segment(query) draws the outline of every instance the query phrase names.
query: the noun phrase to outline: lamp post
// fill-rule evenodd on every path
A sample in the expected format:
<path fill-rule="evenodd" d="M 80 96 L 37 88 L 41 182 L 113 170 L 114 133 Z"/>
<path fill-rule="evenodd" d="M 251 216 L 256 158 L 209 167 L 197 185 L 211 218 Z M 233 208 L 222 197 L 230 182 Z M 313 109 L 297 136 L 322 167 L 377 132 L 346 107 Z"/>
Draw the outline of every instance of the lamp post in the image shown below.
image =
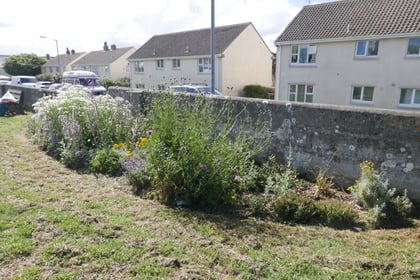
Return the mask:
<path fill-rule="evenodd" d="M 61 77 L 61 73 L 62 75 L 61 70 L 60 57 L 59 53 L 58 40 L 56 39 L 49 38 L 45 36 L 40 36 L 40 38 L 46 39 L 50 39 L 55 41 L 56 45 L 57 56 L 59 73 L 60 79 Z"/>

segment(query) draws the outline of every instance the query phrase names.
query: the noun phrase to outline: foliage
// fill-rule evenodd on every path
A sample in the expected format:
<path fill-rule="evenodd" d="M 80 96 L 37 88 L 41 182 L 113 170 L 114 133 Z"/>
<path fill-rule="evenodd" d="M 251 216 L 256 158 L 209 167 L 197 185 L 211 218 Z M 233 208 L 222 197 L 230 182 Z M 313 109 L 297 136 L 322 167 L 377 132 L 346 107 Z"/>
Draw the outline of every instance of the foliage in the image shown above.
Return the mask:
<path fill-rule="evenodd" d="M 57 158 L 62 159 L 64 163 L 70 167 L 75 166 L 75 161 L 85 159 L 88 154 L 94 154 L 95 149 L 111 148 L 114 143 L 123 142 L 128 142 L 137 137 L 139 126 L 138 121 L 132 115 L 130 105 L 125 101 L 119 98 L 113 99 L 110 95 L 92 96 L 77 87 L 69 87 L 55 97 L 49 96 L 41 98 L 34 106 L 35 113 L 30 121 L 28 130 L 34 142 L 49 154 Z"/>
<path fill-rule="evenodd" d="M 3 63 L 3 68 L 6 73 L 13 76 L 18 75 L 36 76 L 36 75 L 41 73 L 41 66 L 47 62 L 45 58 L 37 56 L 36 54 L 21 54 L 17 55 L 13 55 L 5 59 Z"/>
<path fill-rule="evenodd" d="M 316 202 L 316 206 L 318 210 L 320 222 L 330 226 L 339 227 L 346 227 L 357 224 L 359 219 L 359 215 L 353 210 L 343 202 L 336 199 L 329 199 L 327 200 L 321 200 Z"/>
<path fill-rule="evenodd" d="M 368 221 L 371 226 L 375 228 L 384 227 L 392 227 L 395 222 L 399 223 L 403 220 L 407 220 L 411 211 L 413 204 L 406 195 L 402 196 L 397 194 L 395 188 L 389 188 L 388 181 L 383 174 L 376 171 L 373 163 L 369 161 L 365 161 L 360 164 L 361 174 L 355 185 L 348 188 L 357 203 L 361 206 L 368 210 Z M 395 218 L 399 218 L 396 221 Z"/>
<path fill-rule="evenodd" d="M 48 73 L 42 73 L 44 74 L 40 74 L 36 75 L 37 80 L 40 81 L 47 81 L 54 82 L 54 78 L 55 78 L 54 74 Z"/>
<path fill-rule="evenodd" d="M 119 154 L 113 149 L 108 149 L 104 148 L 106 149 L 101 149 L 97 151 L 95 156 L 89 163 L 90 170 L 94 173 L 100 173 L 109 175 L 114 176 L 118 176 L 122 175 L 123 171 L 123 166 L 121 165 L 120 158 Z"/>
<path fill-rule="evenodd" d="M 293 193 L 287 193 L 275 199 L 274 206 L 274 211 L 276 216 L 280 221 L 296 223 L 308 223 L 312 221 L 318 217 L 319 213 L 314 201 L 310 198 Z"/>
<path fill-rule="evenodd" d="M 122 78 L 120 79 L 116 82 L 117 86 L 122 87 L 130 87 L 130 79 L 128 78 Z"/>
<path fill-rule="evenodd" d="M 262 85 L 248 85 L 243 88 L 243 92 L 245 97 L 254 98 L 273 99 L 274 99 L 274 94 L 273 89 L 261 86 Z"/>
<path fill-rule="evenodd" d="M 112 80 L 108 78 L 104 78 L 100 80 L 100 83 L 107 89 L 112 86 L 115 86 L 115 82 Z"/>
<path fill-rule="evenodd" d="M 228 103 L 216 111 L 214 100 L 206 99 L 200 97 L 163 95 L 153 99 L 150 115 L 152 135 L 150 140 L 145 146 L 147 153 L 147 164 L 152 176 L 152 184 L 162 195 L 163 201 L 170 204 L 176 201 L 183 201 L 193 207 L 213 208 L 220 205 L 232 204 L 240 192 L 246 189 L 253 183 L 254 167 L 253 156 L 265 147 L 265 126 L 252 126 L 250 119 L 246 116 L 233 115 L 232 103 Z M 261 139 L 256 138 L 255 135 L 260 135 Z"/>

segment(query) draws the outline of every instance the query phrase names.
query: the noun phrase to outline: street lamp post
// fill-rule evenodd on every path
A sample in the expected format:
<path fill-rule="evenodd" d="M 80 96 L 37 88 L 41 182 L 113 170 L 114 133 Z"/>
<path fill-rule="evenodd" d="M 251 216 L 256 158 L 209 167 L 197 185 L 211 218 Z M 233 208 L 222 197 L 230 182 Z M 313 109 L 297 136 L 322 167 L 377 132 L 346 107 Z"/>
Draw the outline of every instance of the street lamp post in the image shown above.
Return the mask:
<path fill-rule="evenodd" d="M 60 57 L 59 53 L 58 40 L 56 39 L 49 38 L 45 36 L 40 36 L 40 38 L 46 39 L 50 39 L 55 41 L 56 45 L 57 56 L 58 66 L 59 75 L 61 78 L 61 70 Z"/>

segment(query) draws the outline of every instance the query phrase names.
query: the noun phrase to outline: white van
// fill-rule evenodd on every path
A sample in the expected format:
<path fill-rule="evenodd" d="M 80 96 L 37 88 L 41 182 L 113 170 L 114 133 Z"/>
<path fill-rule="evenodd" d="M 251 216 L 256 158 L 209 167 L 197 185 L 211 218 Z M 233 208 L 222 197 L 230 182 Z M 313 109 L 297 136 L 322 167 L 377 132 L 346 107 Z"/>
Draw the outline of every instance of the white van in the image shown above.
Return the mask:
<path fill-rule="evenodd" d="M 35 76 L 12 76 L 10 85 L 19 85 L 29 87 L 37 87 L 37 82 L 38 82 Z"/>
<path fill-rule="evenodd" d="M 96 95 L 104 94 L 107 90 L 99 83 L 99 78 L 94 72 L 78 70 L 74 70 L 76 71 L 65 71 L 62 76 L 62 83 L 66 84 L 77 85 L 84 87 L 82 88 L 93 94 Z"/>

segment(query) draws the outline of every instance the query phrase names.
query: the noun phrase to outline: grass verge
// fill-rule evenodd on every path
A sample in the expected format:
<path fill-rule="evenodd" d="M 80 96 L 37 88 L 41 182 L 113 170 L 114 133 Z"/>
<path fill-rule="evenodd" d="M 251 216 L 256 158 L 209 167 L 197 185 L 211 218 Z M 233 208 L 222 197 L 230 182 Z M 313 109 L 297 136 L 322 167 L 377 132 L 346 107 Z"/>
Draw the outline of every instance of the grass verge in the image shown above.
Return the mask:
<path fill-rule="evenodd" d="M 173 209 L 135 196 L 124 178 L 113 178 L 77 173 L 65 168 L 32 145 L 25 135 L 27 121 L 31 114 L 0 118 L 0 153 L 2 158 L 0 166 L 0 279 L 7 279 L 416 279 L 420 278 L 420 240 L 419 221 L 415 221 L 415 227 L 397 230 L 354 231 L 315 226 L 293 226 L 227 215 L 212 215 L 180 209 Z"/>

